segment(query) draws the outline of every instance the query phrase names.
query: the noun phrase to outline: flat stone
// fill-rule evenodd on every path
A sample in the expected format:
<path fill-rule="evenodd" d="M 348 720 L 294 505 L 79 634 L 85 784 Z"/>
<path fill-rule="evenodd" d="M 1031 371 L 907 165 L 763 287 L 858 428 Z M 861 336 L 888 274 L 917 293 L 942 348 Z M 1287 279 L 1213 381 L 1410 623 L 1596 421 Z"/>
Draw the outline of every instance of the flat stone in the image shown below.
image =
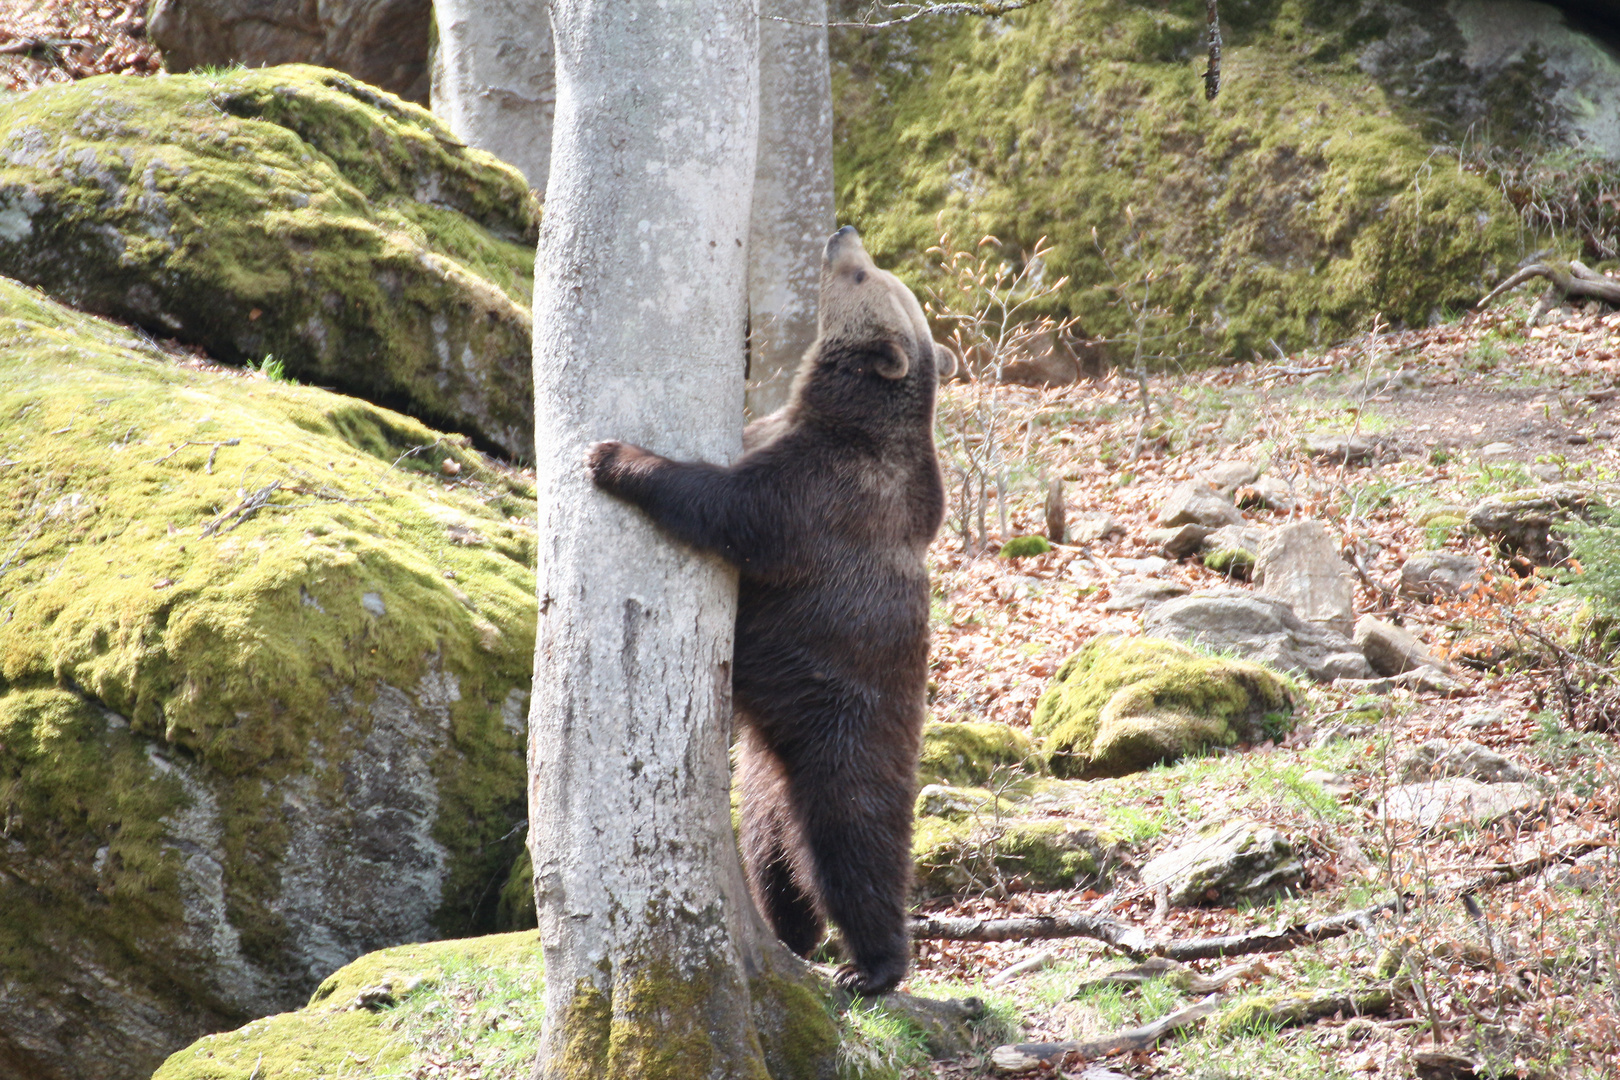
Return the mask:
<path fill-rule="evenodd" d="M 1364 616 L 1355 623 L 1353 641 L 1361 650 L 1376 673 L 1386 676 L 1395 676 L 1426 666 L 1439 670 L 1445 667 L 1444 663 L 1430 653 L 1425 645 L 1407 631 L 1388 622 L 1369 615 Z"/>
<path fill-rule="evenodd" d="M 1260 476 L 1260 470 L 1250 462 L 1241 460 L 1223 460 L 1215 463 L 1199 471 L 1199 475 L 1222 494 L 1229 496 L 1238 488 L 1253 484 Z"/>
<path fill-rule="evenodd" d="M 1104 611 L 1144 610 L 1167 600 L 1184 595 L 1188 592 L 1186 587 L 1176 583 L 1159 579 L 1141 577 L 1133 575 L 1119 579 L 1110 584 L 1110 597 L 1103 605 Z"/>
<path fill-rule="evenodd" d="M 1419 692 L 1435 692 L 1445 694 L 1455 694 L 1467 689 L 1468 684 L 1455 676 L 1429 665 L 1425 665 L 1389 678 L 1395 685 Z"/>
<path fill-rule="evenodd" d="M 1111 535 L 1122 535 L 1126 532 L 1111 514 L 1098 512 L 1085 512 L 1072 517 L 1067 524 L 1066 533 L 1067 542 L 1071 544 L 1081 544 L 1095 542 Z"/>
<path fill-rule="evenodd" d="M 1504 726 L 1506 722 L 1506 715 L 1499 710 L 1486 707 L 1477 707 L 1466 711 L 1458 723 L 1459 727 L 1469 731 L 1478 732 L 1494 727 Z"/>
<path fill-rule="evenodd" d="M 1544 778 L 1532 770 L 1495 751 L 1472 741 L 1450 741 L 1437 739 L 1427 741 L 1403 757 L 1397 765 L 1397 775 L 1404 784 L 1453 777 L 1463 777 L 1487 784 L 1512 783 L 1545 784 Z"/>
<path fill-rule="evenodd" d="M 1321 624 L 1345 636 L 1351 632 L 1354 618 L 1354 592 L 1352 572 L 1340 554 L 1338 543 L 1321 522 L 1307 519 L 1286 525 L 1272 531 L 1259 549 L 1252 576 L 1259 593 L 1286 602 L 1298 616 L 1308 622 Z"/>
<path fill-rule="evenodd" d="M 1160 604 L 1144 614 L 1144 632 L 1187 642 L 1321 680 L 1370 678 L 1374 672 L 1351 640 L 1328 627 L 1303 622 L 1285 602 L 1240 589 L 1219 589 L 1199 592 Z"/>
<path fill-rule="evenodd" d="M 1141 881 L 1151 892 L 1166 887 L 1170 904 L 1183 907 L 1211 903 L 1230 904 L 1241 899 L 1257 899 L 1300 884 L 1304 867 L 1290 841 L 1275 828 L 1249 820 L 1241 820 L 1203 828 L 1188 842 L 1180 843 L 1149 861 L 1141 870 Z"/>
<path fill-rule="evenodd" d="M 1174 488 L 1159 508 L 1158 522 L 1161 529 L 1189 523 L 1208 526 L 1212 529 L 1231 524 L 1242 524 L 1245 520 L 1241 511 L 1209 484 L 1202 481 L 1188 481 Z"/>
<path fill-rule="evenodd" d="M 1147 535 L 1148 542 L 1157 544 L 1166 556 L 1173 559 L 1182 559 L 1198 551 L 1204 541 L 1213 530 L 1207 526 L 1189 522 L 1178 526 L 1151 530 Z"/>
<path fill-rule="evenodd" d="M 1391 820 L 1412 825 L 1423 831 L 1447 831 L 1472 826 L 1484 826 L 1508 819 L 1521 820 L 1542 813 L 1548 798 L 1538 786 L 1522 783 L 1485 784 L 1462 776 L 1400 785 L 1387 792 L 1381 811 Z"/>
<path fill-rule="evenodd" d="M 1502 441 L 1487 444 L 1479 448 L 1476 452 L 1476 457 L 1482 460 L 1498 460 L 1511 457 L 1519 452 L 1519 447 L 1514 443 Z"/>
<path fill-rule="evenodd" d="M 1400 589 L 1404 594 L 1425 599 L 1459 595 L 1478 587 L 1482 582 L 1484 563 L 1477 556 L 1444 552 L 1423 552 L 1406 560 L 1400 571 Z"/>
<path fill-rule="evenodd" d="M 1304 437 L 1304 448 L 1310 456 L 1322 462 L 1354 465 L 1368 463 L 1378 457 L 1384 448 L 1380 441 L 1364 435 L 1352 435 L 1344 433 L 1311 433 Z"/>

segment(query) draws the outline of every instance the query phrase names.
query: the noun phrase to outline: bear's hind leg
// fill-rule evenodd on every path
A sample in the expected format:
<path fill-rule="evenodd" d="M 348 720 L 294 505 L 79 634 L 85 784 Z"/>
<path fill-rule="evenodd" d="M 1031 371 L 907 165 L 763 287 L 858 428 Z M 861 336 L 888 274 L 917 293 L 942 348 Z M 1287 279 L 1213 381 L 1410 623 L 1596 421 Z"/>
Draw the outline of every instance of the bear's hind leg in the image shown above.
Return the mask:
<path fill-rule="evenodd" d="M 808 956 L 821 942 L 825 934 L 825 921 L 810 895 L 801 886 L 794 865 L 796 827 L 792 824 L 787 785 L 779 762 L 746 725 L 741 736 L 741 763 L 743 791 L 740 837 L 749 888 L 756 904 L 780 940 L 797 955 Z"/>
<path fill-rule="evenodd" d="M 829 918 L 839 927 L 850 960 L 834 977 L 845 989 L 864 994 L 882 994 L 898 984 L 908 968 L 911 946 L 906 913 L 912 873 L 911 836 L 915 797 L 914 754 L 905 760 L 856 762 L 841 760 L 794 763 L 790 778 L 794 793 L 794 816 L 813 864 L 820 900 Z"/>

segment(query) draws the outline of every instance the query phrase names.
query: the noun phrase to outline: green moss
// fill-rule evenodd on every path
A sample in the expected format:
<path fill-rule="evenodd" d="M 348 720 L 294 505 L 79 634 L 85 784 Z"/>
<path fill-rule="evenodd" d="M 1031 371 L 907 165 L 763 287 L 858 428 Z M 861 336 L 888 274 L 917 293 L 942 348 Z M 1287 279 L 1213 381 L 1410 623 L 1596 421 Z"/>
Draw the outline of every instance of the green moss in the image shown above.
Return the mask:
<path fill-rule="evenodd" d="M 1359 71 L 1338 22 L 1311 20 L 1303 0 L 1281 0 L 1228 42 L 1221 96 L 1204 101 L 1197 41 L 1204 8 L 1191 0 L 1151 5 L 1142 0 L 1105 0 L 1084 4 L 1042 4 L 1000 19 L 922 20 L 899 32 L 838 34 L 835 39 L 838 202 L 878 259 L 918 286 L 940 281 L 927 253 L 945 227 L 965 249 L 991 234 L 1014 263 L 1043 236 L 1052 246 L 1043 274 L 1070 279 L 1049 304 L 1051 314 L 1075 317 L 1084 334 L 1129 342 L 1145 331 L 1159 351 L 1245 358 L 1275 341 L 1289 350 L 1324 343 L 1363 329 L 1374 315 L 1421 326 L 1436 312 L 1473 303 L 1521 254 L 1518 213 L 1489 178 L 1460 168 L 1456 156 L 1433 151 L 1422 119 L 1411 116 Z M 1148 325 L 1138 328 L 1133 312 L 1146 301 Z"/>
<path fill-rule="evenodd" d="M 126 934 L 150 944 L 173 932 L 175 899 L 158 839 L 172 787 L 145 765 L 147 751 L 181 757 L 206 779 L 223 834 L 225 906 L 247 957 L 275 966 L 282 937 L 279 864 L 289 838 L 280 785 L 293 776 L 309 778 L 315 797 L 341 804 L 345 781 L 341 766 L 370 733 L 372 703 L 385 688 L 442 704 L 445 728 L 431 758 L 439 805 L 433 832 L 450 859 L 438 921 L 448 931 L 486 921 L 480 900 L 515 854 L 503 837 L 524 812 L 522 703 L 528 689 L 534 640 L 532 490 L 491 469 L 478 454 L 402 415 L 322 391 L 179 365 L 129 331 L 67 309 L 0 278 L 0 537 L 0 701 L 17 738 L 2 753 L 6 806 L 54 809 L 16 819 L 19 843 L 61 847 L 37 899 L 54 926 L 82 919 L 113 970 L 154 961 L 112 946 Z M 78 887 L 98 845 L 149 881 L 127 924 L 101 918 L 95 890 Z M 413 446 L 429 472 L 390 467 Z M 456 486 L 442 484 L 436 467 L 451 460 L 461 468 Z M 256 491 L 265 497 L 257 513 L 232 515 Z M 5 962 L 8 978 L 32 964 Z"/>
<path fill-rule="evenodd" d="M 1100 638 L 1064 662 L 1038 703 L 1031 724 L 1042 741 L 1042 751 L 1055 775 L 1073 777 L 1119 775 L 1213 746 L 1225 746 L 1270 735 L 1279 714 L 1291 712 L 1297 691 L 1291 681 L 1259 665 L 1203 655 L 1177 643 L 1151 638 Z"/>
<path fill-rule="evenodd" d="M 765 1060 L 772 1080 L 823 1080 L 829 1062 L 839 1060 L 841 1047 L 847 1037 L 844 1024 L 832 1014 L 830 999 L 801 974 L 791 978 L 771 971 L 750 979 L 750 991 Z M 866 1071 L 843 1070 L 844 1080 L 880 1080 Z"/>
<path fill-rule="evenodd" d="M 515 454 L 530 445 L 528 314 L 538 210 L 519 172 L 458 142 L 429 112 L 322 68 L 295 66 L 147 79 L 91 78 L 0 101 L 0 272 L 37 284 L 76 306 L 134 322 L 163 337 L 176 337 L 234 364 L 274 355 L 294 378 L 405 406 L 419 416 L 459 428 Z"/>
<path fill-rule="evenodd" d="M 1052 546 L 1046 537 L 1038 535 L 1028 535 L 1011 538 L 1000 548 L 999 557 L 1013 559 L 1045 554 L 1052 550 Z"/>
<path fill-rule="evenodd" d="M 988 784 L 997 773 L 1029 767 L 1034 762 L 1033 746 L 1027 734 L 1004 724 L 989 722 L 930 722 L 924 729 L 918 776 L 923 784 L 935 783 L 956 786 L 978 786 Z"/>
<path fill-rule="evenodd" d="M 325 979 L 304 1009 L 256 1020 L 240 1029 L 206 1037 L 169 1057 L 154 1076 L 155 1080 L 307 1080 L 318 1077 L 381 1080 L 419 1076 L 435 1061 L 452 1064 L 458 1075 L 480 1075 L 487 1080 L 514 1080 L 529 1077 L 538 1048 L 543 966 L 537 934 L 529 932 L 395 947 L 364 956 Z"/>
<path fill-rule="evenodd" d="M 1251 574 L 1256 561 L 1256 556 L 1254 552 L 1244 548 L 1223 548 L 1204 554 L 1202 561 L 1207 568 L 1232 578 L 1247 580 Z"/>

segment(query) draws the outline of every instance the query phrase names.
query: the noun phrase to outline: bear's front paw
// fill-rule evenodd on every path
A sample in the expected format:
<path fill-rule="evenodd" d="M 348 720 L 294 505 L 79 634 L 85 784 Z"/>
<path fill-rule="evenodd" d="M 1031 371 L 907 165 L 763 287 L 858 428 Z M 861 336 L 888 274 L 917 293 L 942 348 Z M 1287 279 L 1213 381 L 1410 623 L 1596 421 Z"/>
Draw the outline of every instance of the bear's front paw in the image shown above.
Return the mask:
<path fill-rule="evenodd" d="M 585 463 L 594 483 L 599 487 L 609 487 L 614 468 L 629 447 L 615 439 L 598 442 L 591 446 L 587 454 Z"/>

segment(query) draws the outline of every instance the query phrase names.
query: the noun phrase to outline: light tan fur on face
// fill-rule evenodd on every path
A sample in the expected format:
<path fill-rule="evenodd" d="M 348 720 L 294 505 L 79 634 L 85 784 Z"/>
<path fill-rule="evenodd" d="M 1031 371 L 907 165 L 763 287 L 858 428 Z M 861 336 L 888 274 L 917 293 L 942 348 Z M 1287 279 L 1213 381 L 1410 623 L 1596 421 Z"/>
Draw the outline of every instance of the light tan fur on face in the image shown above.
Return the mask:
<path fill-rule="evenodd" d="M 828 244 L 823 260 L 818 325 L 819 336 L 826 341 L 855 340 L 866 342 L 879 340 L 889 342 L 895 354 L 894 363 L 877 369 L 883 376 L 896 379 L 904 377 L 916 352 L 925 344 L 934 347 L 926 318 L 914 294 L 895 275 L 876 267 L 854 230 L 836 235 Z"/>

